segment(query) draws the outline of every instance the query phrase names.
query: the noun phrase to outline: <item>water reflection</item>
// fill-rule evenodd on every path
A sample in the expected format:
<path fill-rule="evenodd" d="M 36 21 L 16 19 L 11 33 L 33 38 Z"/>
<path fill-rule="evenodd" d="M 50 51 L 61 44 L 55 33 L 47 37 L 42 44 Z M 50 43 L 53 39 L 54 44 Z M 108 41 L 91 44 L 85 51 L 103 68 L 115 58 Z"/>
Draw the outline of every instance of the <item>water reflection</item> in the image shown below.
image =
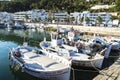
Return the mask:
<path fill-rule="evenodd" d="M 51 39 L 49 38 L 48 37 L 50 37 L 49 33 L 45 32 L 36 31 L 28 30 L 10 30 L 10 31 L 6 29 L 4 30 L 5 29 L 0 29 L 0 36 L 1 34 L 0 39 L 2 40 L 3 39 L 4 40 L 17 42 L 17 43 L 21 44 L 25 41 L 29 42 L 29 44 L 39 47 L 39 42 L 43 40 L 44 36 L 45 38 L 46 36 L 48 41 L 49 40 Z"/>

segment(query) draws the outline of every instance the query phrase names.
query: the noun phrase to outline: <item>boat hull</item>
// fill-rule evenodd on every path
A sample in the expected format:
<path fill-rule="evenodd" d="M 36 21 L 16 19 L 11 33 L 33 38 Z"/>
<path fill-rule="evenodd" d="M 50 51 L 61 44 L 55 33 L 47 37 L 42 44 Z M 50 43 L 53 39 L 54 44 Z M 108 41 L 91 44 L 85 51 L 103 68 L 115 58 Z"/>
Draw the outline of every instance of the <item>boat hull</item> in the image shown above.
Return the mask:
<path fill-rule="evenodd" d="M 10 64 L 12 67 L 13 68 L 17 66 L 18 65 L 19 65 L 19 69 L 21 69 L 21 72 L 26 72 L 26 73 L 31 75 L 35 77 L 47 80 L 69 80 L 70 78 L 70 69 L 71 71 L 70 67 L 68 68 L 66 68 L 58 70 L 53 70 L 55 71 L 51 70 L 47 70 L 49 71 L 45 70 L 47 71 L 43 70 L 39 71 L 35 70 L 31 70 L 30 68 L 25 66 L 25 63 L 19 60 L 19 58 L 17 58 L 12 54 L 14 53 L 10 53 L 9 55 L 10 63 L 12 64 Z"/>
<path fill-rule="evenodd" d="M 104 59 L 99 59 L 95 60 L 88 60 L 90 61 L 86 60 L 88 61 L 83 60 L 85 61 L 79 60 L 72 60 L 72 65 L 75 66 L 86 67 L 97 68 L 95 67 L 100 68 L 102 68 L 102 64 Z"/>
<path fill-rule="evenodd" d="M 49 80 L 69 80 L 70 74 L 69 76 L 70 72 L 70 69 L 66 69 L 61 71 L 50 72 L 52 71 L 48 72 L 40 72 L 32 71 L 28 69 L 25 69 L 24 71 L 29 74 L 36 77 Z"/>

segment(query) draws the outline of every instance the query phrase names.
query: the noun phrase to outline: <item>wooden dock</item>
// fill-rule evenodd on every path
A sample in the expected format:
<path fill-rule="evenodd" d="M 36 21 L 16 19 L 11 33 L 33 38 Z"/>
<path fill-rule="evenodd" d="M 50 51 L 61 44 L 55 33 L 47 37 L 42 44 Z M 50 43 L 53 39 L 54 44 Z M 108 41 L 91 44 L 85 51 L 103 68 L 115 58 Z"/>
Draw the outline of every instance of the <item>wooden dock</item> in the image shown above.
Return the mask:
<path fill-rule="evenodd" d="M 112 65 L 108 68 L 106 69 L 104 69 L 99 72 L 100 74 L 96 76 L 93 80 L 120 80 L 120 58 L 118 58 L 118 60 Z"/>

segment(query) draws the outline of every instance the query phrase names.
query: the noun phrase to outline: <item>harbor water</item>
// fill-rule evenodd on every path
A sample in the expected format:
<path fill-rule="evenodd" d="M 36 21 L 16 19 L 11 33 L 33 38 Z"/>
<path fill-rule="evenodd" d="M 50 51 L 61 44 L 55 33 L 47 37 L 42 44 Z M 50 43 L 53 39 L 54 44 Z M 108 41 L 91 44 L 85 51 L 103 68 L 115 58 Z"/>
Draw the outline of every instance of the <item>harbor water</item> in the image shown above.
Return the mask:
<path fill-rule="evenodd" d="M 9 52 L 12 48 L 17 46 L 22 45 L 22 43 L 26 41 L 32 46 L 40 47 L 39 46 L 39 42 L 43 40 L 44 36 L 45 36 L 46 36 L 47 40 L 50 40 L 50 34 L 45 33 L 47 34 L 45 35 L 44 32 L 37 31 L 33 30 L 14 30 L 0 29 L 0 80 L 42 80 L 44 79 L 39 79 L 32 76 L 26 73 L 22 72 L 20 72 L 22 71 L 16 68 L 12 68 L 10 67 L 10 63 L 8 57 Z M 99 69 L 91 69 L 79 67 L 72 66 L 71 73 L 71 75 L 70 80 L 91 80 L 96 76 L 99 74 Z M 117 58 L 115 57 L 110 57 L 110 58 L 104 61 L 104 67 L 110 66 Z M 119 54 L 118 52 L 114 51 L 111 53 L 115 55 L 113 56 L 118 56 L 117 53 Z M 114 54 L 115 53 L 117 54 Z"/>

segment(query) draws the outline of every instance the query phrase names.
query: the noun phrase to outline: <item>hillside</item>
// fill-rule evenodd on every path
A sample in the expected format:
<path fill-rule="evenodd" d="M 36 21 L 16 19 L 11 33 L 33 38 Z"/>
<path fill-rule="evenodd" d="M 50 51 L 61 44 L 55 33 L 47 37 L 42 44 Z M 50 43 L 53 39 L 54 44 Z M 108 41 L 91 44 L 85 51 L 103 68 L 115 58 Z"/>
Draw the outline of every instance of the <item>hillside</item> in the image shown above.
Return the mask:
<path fill-rule="evenodd" d="M 60 11 L 58 10 L 67 11 L 69 13 L 71 12 L 78 11 L 80 12 L 86 10 L 90 10 L 90 7 L 97 4 L 113 4 L 111 3 L 115 2 L 117 6 L 116 7 L 106 11 L 116 11 L 120 10 L 120 1 L 118 0 L 90 0 L 88 3 L 88 0 L 12 0 L 9 2 L 5 2 L 7 1 L 3 2 L 3 1 L 1 2 L 0 3 L 0 11 L 15 12 L 20 11 L 24 11 L 34 9 L 43 9 L 53 11 Z"/>

